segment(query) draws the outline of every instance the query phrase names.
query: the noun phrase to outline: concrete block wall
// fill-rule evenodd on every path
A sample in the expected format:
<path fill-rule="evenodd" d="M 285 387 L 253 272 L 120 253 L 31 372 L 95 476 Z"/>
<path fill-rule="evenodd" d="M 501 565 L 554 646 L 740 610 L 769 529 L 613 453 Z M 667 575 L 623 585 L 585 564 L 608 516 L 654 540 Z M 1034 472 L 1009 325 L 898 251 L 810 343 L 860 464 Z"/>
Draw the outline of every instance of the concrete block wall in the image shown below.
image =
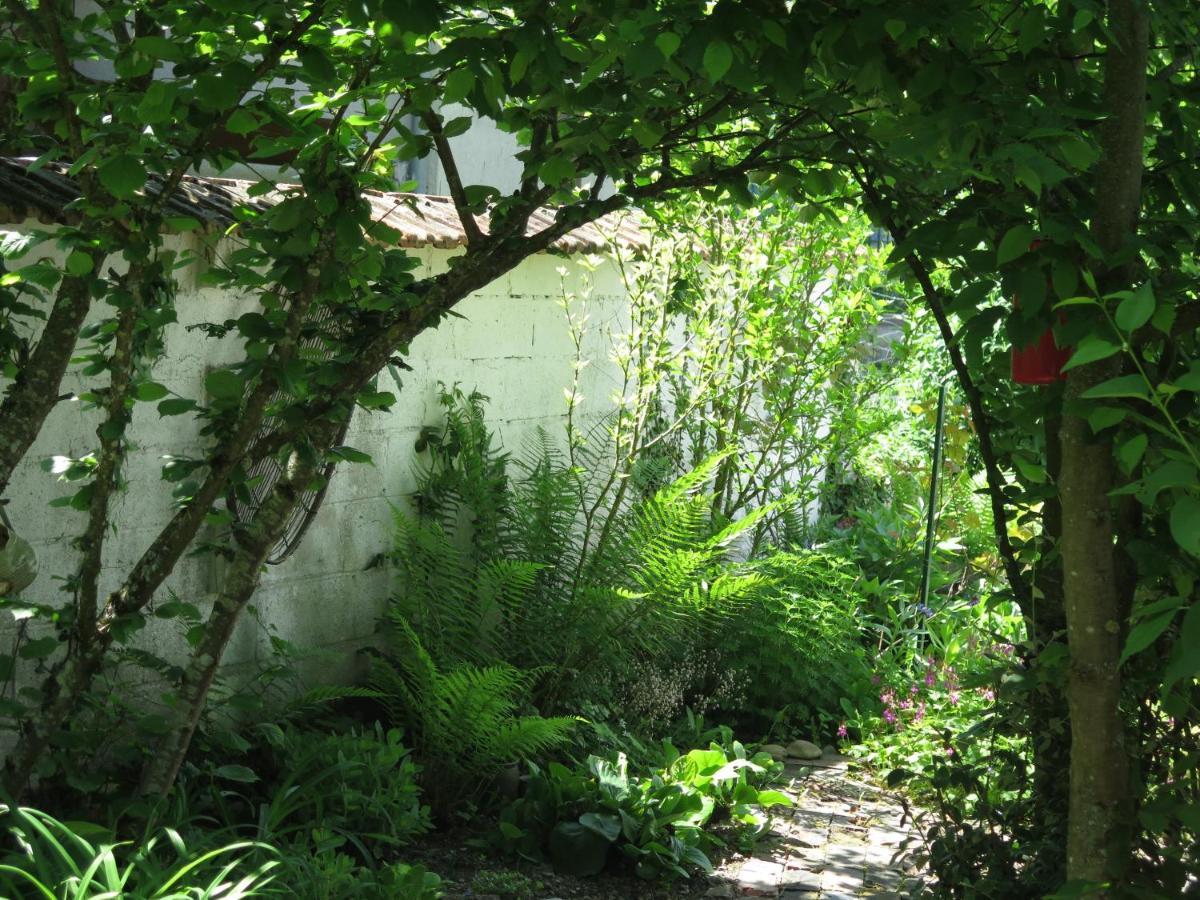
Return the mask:
<path fill-rule="evenodd" d="M 335 474 L 323 504 L 298 551 L 280 565 L 268 567 L 253 602 L 259 618 L 245 617 L 225 659 L 233 669 L 251 669 L 268 659 L 271 633 L 304 647 L 337 650 L 315 657 L 313 677 L 342 679 L 354 672 L 354 650 L 370 641 L 391 587 L 388 568 L 367 566 L 391 547 L 393 506 L 404 506 L 413 490 L 418 459 L 413 447 L 422 427 L 442 422 L 439 383 L 478 390 L 489 397 L 489 421 L 502 445 L 515 453 L 541 426 L 561 441 L 568 403 L 563 391 L 571 384 L 577 356 L 562 303 L 563 293 L 588 294 L 589 324 L 584 336 L 581 402 L 575 414 L 584 426 L 608 414 L 620 383 L 610 357 L 613 334 L 627 327 L 627 305 L 616 267 L 611 262 L 539 254 L 461 303 L 456 317 L 414 340 L 400 391 L 386 372 L 380 375 L 380 388 L 396 392 L 399 401 L 389 413 L 358 410 L 346 442 L 374 457 L 372 465 L 342 465 Z M 8 511 L 19 532 L 34 544 L 40 563 L 39 578 L 23 595 L 36 602 L 66 603 L 58 578 L 75 571 L 78 559 L 70 541 L 84 528 L 84 514 L 46 506 L 72 489 L 42 468 L 42 461 L 57 456 L 79 457 L 94 446 L 97 414 L 81 411 L 77 402 L 65 400 L 56 407 L 10 486 Z M 161 479 L 161 456 L 200 454 L 199 424 L 187 416 L 160 418 L 153 403 L 138 404 L 130 434 L 136 445 L 125 470 L 129 488 L 114 503 L 102 590 L 114 588 L 172 514 L 171 485 Z M 240 359 L 240 343 L 233 338 L 216 340 L 188 331 L 188 326 L 233 318 L 255 307 L 255 299 L 198 286 L 194 269 L 182 272 L 176 305 L 180 322 L 167 330 L 167 351 L 153 378 L 183 396 L 201 398 L 207 369 Z M 156 598 L 156 603 L 175 595 L 206 610 L 221 578 L 220 565 L 206 558 L 183 559 Z M 184 652 L 174 623 L 152 620 L 137 637 L 137 644 L 176 659 Z M 439 272 L 455 252 L 430 248 L 418 252 L 424 272 Z M 0 612 L 0 647 L 10 645 L 14 626 L 12 617 Z M 63 392 L 82 390 L 86 381 L 73 371 L 64 381 Z M 0 232 L 39 227 L 28 223 L 0 224 Z M 46 244 L 21 263 L 53 255 Z M 186 249 L 188 238 L 172 239 L 176 249 Z"/>

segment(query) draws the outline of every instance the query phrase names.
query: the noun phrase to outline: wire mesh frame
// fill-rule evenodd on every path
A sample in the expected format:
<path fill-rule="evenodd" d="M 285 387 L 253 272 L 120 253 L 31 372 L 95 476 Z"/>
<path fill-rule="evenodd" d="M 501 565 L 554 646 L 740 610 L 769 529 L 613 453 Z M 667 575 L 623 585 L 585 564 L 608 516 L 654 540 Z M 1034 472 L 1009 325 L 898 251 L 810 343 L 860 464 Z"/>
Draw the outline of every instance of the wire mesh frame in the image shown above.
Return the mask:
<path fill-rule="evenodd" d="M 280 564 L 293 554 L 300 544 L 304 534 L 315 518 L 325 497 L 330 479 L 336 466 L 336 462 L 327 464 L 322 472 L 321 487 L 304 490 L 290 514 L 282 535 L 269 552 L 265 561 L 270 565 Z M 243 523 L 249 521 L 273 489 L 284 472 L 284 467 L 276 456 L 268 455 L 256 461 L 247 474 L 251 501 L 243 504 L 232 490 L 227 501 L 236 522 Z M 258 441 L 269 437 L 278 421 L 275 417 L 266 417 L 259 429 Z M 319 334 L 301 343 L 301 352 L 318 350 L 322 343 Z M 313 322 L 318 325 L 326 324 L 333 315 L 328 307 L 322 307 L 314 317 Z M 343 443 L 351 422 L 348 416 L 335 438 L 335 446 Z M 283 391 L 277 391 L 272 396 L 270 405 L 284 398 Z"/>

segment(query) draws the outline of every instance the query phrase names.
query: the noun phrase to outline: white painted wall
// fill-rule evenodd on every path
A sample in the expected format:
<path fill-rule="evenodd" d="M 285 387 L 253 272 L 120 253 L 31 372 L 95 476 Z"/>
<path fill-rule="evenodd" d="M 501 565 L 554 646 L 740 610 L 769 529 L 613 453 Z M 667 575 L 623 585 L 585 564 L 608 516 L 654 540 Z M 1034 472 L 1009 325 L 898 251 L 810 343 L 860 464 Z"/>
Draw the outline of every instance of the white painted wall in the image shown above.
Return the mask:
<path fill-rule="evenodd" d="M 334 476 L 323 506 L 299 549 L 289 560 L 268 569 L 254 600 L 268 629 L 301 646 L 343 649 L 316 662 L 325 678 L 349 675 L 355 649 L 369 642 L 390 588 L 387 568 L 365 568 L 373 558 L 391 548 L 393 504 L 404 504 L 414 487 L 414 443 L 422 426 L 441 424 L 438 381 L 480 391 L 491 398 L 489 420 L 503 446 L 514 451 L 540 426 L 561 437 L 576 355 L 560 300 L 564 290 L 577 291 L 589 280 L 592 285 L 581 388 L 584 399 L 576 415 L 586 423 L 610 411 L 618 377 L 609 360 L 613 330 L 626 329 L 627 305 L 614 264 L 602 260 L 593 273 L 580 260 L 540 254 L 459 304 L 463 319 L 453 318 L 413 342 L 398 404 L 388 413 L 358 411 L 346 442 L 374 456 L 374 465 L 343 465 Z M 72 491 L 40 465 L 54 455 L 78 457 L 95 445 L 96 414 L 82 412 L 76 402 L 64 401 L 54 410 L 10 487 L 8 511 L 18 531 L 35 545 L 40 564 L 39 578 L 22 596 L 38 602 L 64 603 L 57 579 L 75 570 L 77 562 L 70 540 L 84 528 L 84 513 L 46 507 L 49 502 Z M 137 445 L 126 470 L 129 488 L 115 503 L 102 589 L 114 587 L 172 513 L 170 485 L 160 479 L 161 456 L 200 454 L 198 425 L 187 415 L 160 419 L 153 403 L 138 404 L 130 434 Z M 232 339 L 218 341 L 187 332 L 187 325 L 233 318 L 254 307 L 254 300 L 196 285 L 195 269 L 181 273 L 177 324 L 168 330 L 166 356 L 155 369 L 155 379 L 184 396 L 202 398 L 206 368 L 239 359 L 239 343 Z M 205 609 L 220 581 L 218 565 L 205 559 L 184 559 L 156 598 L 160 602 L 173 593 Z M 233 639 L 227 661 L 253 667 L 271 653 L 266 630 L 247 618 Z M 183 645 L 168 631 L 177 626 L 154 619 L 138 638 L 138 644 L 159 650 Z M 440 271 L 455 251 L 417 250 L 426 272 Z M 0 647 L 9 647 L 13 633 L 13 617 L 0 612 Z M 63 392 L 82 390 L 86 381 L 73 371 L 64 381 Z M 54 252 L 38 249 L 20 262 L 27 263 Z M 379 388 L 396 391 L 385 372 Z M 0 224 L 0 232 L 36 226 Z M 180 250 L 186 238 L 170 240 Z"/>

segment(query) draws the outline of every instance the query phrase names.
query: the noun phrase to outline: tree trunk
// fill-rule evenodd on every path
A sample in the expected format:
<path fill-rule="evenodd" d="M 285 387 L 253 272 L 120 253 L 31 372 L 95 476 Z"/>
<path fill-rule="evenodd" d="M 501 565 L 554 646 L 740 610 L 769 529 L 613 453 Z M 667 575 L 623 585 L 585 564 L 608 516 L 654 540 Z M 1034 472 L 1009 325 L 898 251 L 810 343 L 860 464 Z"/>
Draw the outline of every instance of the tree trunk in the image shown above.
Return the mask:
<path fill-rule="evenodd" d="M 80 329 L 92 304 L 92 293 L 88 277 L 65 276 L 61 284 L 54 305 L 27 364 L 22 367 L 0 406 L 0 497 L 4 493 L 15 469 L 39 434 L 43 422 L 58 401 L 61 382 L 72 357 Z M 106 255 L 100 251 L 89 251 L 96 272 L 103 263 Z"/>
<path fill-rule="evenodd" d="M 315 474 L 316 468 L 312 462 L 306 462 L 277 484 L 255 515 L 238 541 L 234 557 L 223 588 L 205 625 L 203 637 L 193 650 L 181 681 L 170 719 L 171 725 L 147 761 L 141 777 L 141 793 L 165 797 L 174 783 L 206 704 L 207 696 L 226 648 L 242 611 L 256 588 L 268 553 L 283 534 L 290 514 L 305 487 Z"/>
<path fill-rule="evenodd" d="M 1063 468 L 1060 484 L 1064 531 L 1062 541 L 1063 579 L 1070 659 L 1068 691 L 1072 739 L 1067 861 L 1069 878 L 1098 882 L 1117 876 L 1124 867 L 1128 851 L 1127 822 L 1129 816 L 1128 759 L 1120 710 L 1120 600 L 1114 554 L 1112 513 L 1108 493 L 1114 485 L 1111 442 L 1093 439 L 1086 419 L 1076 415 L 1065 415 L 1061 436 Z M 1116 373 L 1116 367 L 1092 365 L 1071 371 L 1065 397 L 1069 400 Z"/>
<path fill-rule="evenodd" d="M 1072 735 L 1067 867 L 1069 879 L 1101 883 L 1119 879 L 1129 862 L 1132 807 L 1129 784 L 1129 762 L 1120 707 L 1121 682 L 1119 664 L 1124 603 L 1121 593 L 1114 538 L 1114 516 L 1108 493 L 1115 484 L 1111 441 L 1096 438 L 1073 404 L 1086 389 L 1120 373 L 1120 359 L 1115 357 L 1070 370 L 1064 394 L 1061 479 L 1063 584 L 1070 656 L 1068 691 Z M 1113 39 L 1105 56 L 1104 98 L 1107 117 L 1100 135 L 1101 158 L 1095 177 L 1096 210 L 1092 227 L 1108 265 L 1097 281 L 1105 292 L 1132 284 L 1131 266 L 1112 264 L 1136 232 L 1140 201 L 1143 160 L 1148 24 L 1142 0 L 1110 0 L 1108 22 Z"/>
<path fill-rule="evenodd" d="M 1065 839 L 1067 828 L 1071 738 L 1069 709 L 1060 668 L 1043 655 L 1048 648 L 1065 640 L 1066 628 L 1059 547 L 1062 535 L 1061 502 L 1053 494 L 1042 503 L 1042 531 L 1038 544 L 1037 560 L 1033 568 L 1033 588 L 1027 605 L 1022 608 L 1029 648 L 1026 662 L 1034 676 L 1035 688 L 1026 693 L 1033 768 L 1031 791 L 1038 819 L 1040 842 L 1036 861 L 1039 883 L 1054 885 L 1062 883 L 1066 875 Z M 1054 413 L 1047 416 L 1044 426 L 1046 469 L 1050 484 L 1057 487 L 1061 473 L 1061 418 Z"/>

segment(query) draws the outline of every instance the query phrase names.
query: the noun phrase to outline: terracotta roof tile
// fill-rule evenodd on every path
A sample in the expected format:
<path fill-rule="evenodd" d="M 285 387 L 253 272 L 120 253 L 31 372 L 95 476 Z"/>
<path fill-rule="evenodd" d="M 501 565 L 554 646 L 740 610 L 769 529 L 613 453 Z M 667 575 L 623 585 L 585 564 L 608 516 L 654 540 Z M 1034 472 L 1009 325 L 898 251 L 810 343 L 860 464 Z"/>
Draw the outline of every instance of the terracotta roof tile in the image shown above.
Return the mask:
<path fill-rule="evenodd" d="M 425 247 L 453 248 L 465 246 L 466 237 L 451 198 L 433 195 L 368 191 L 363 194 L 372 206 L 372 218 L 399 232 L 399 246 L 414 248 Z M 31 172 L 28 160 L 0 158 L 0 219 L 14 220 L 29 215 L 50 222 L 63 220 L 65 206 L 78 197 L 78 189 L 62 164 L 52 164 Z M 234 208 L 247 204 L 262 207 L 271 205 L 271 196 L 252 198 L 248 193 L 254 182 L 234 179 L 187 175 L 166 205 L 169 214 L 194 217 L 209 225 L 223 229 L 235 221 Z M 641 250 L 649 245 L 636 213 L 613 213 L 569 233 L 554 243 L 555 250 L 567 253 L 601 252 L 615 245 Z M 542 206 L 531 216 L 526 233 L 535 233 L 553 222 L 554 209 Z M 486 214 L 475 219 L 486 232 L 488 221 Z M 152 178 L 147 188 L 153 190 L 155 182 Z M 290 186 L 280 185 L 281 193 Z"/>

